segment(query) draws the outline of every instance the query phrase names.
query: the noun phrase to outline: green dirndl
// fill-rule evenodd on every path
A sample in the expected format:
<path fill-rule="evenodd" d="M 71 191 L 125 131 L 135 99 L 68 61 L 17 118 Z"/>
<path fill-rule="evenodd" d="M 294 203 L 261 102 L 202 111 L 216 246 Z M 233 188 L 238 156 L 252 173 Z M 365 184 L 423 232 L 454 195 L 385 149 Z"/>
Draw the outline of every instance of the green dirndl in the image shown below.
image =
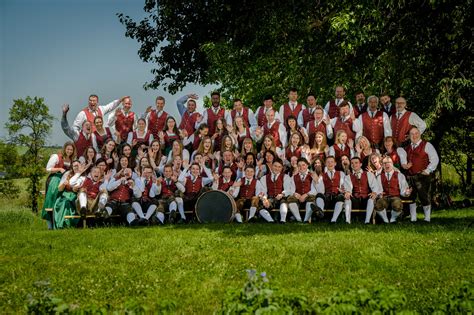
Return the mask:
<path fill-rule="evenodd" d="M 50 213 L 47 212 L 46 209 L 51 208 L 53 208 L 59 194 L 58 187 L 63 174 L 59 172 L 52 174 L 48 177 L 45 198 L 42 209 L 41 214 L 41 218 L 46 220 L 51 221 Z"/>
<path fill-rule="evenodd" d="M 76 226 L 80 219 L 65 219 L 65 216 L 70 215 L 76 215 L 76 204 L 75 204 L 77 196 L 76 192 L 68 191 L 59 192 L 59 196 L 55 202 L 53 211 L 54 215 L 54 220 L 55 228 L 59 228 L 72 227 Z"/>

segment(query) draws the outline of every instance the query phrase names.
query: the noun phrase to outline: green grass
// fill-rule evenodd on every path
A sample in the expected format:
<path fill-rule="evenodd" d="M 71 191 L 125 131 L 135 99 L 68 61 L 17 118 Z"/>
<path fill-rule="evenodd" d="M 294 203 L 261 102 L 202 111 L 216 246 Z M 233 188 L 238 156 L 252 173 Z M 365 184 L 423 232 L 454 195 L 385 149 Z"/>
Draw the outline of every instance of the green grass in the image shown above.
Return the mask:
<path fill-rule="evenodd" d="M 272 285 L 291 293 L 301 293 L 312 299 L 327 297 L 350 288 L 372 288 L 380 284 L 394 286 L 408 297 L 408 308 L 421 311 L 446 300 L 460 285 L 464 279 L 472 282 L 474 274 L 473 232 L 468 226 L 474 219 L 474 209 L 436 212 L 430 225 L 404 223 L 387 226 L 365 226 L 359 223 L 333 226 L 323 223 L 302 226 L 297 224 L 278 225 L 260 224 L 243 225 L 225 224 L 170 226 L 135 229 L 116 227 L 112 228 L 78 229 L 47 231 L 44 223 L 26 209 L 12 206 L 2 201 L 0 208 L 0 313 L 15 313 L 25 310 L 26 296 L 33 291 L 33 282 L 49 279 L 55 295 L 67 302 L 81 307 L 110 305 L 115 309 L 120 309 L 132 299 L 155 310 L 162 301 L 174 301 L 178 305 L 175 311 L 181 313 L 209 313 L 219 308 L 227 290 L 242 287 L 245 281 L 245 269 L 255 269 L 268 272 Z"/>

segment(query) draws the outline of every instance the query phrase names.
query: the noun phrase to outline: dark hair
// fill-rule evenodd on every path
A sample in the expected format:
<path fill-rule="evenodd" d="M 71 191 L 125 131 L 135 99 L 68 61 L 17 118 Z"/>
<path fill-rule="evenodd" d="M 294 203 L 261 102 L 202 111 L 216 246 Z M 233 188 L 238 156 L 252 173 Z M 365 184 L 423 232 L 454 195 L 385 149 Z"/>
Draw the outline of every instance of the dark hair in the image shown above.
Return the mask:
<path fill-rule="evenodd" d="M 293 87 L 289 89 L 289 92 L 298 92 L 298 90 L 294 87 Z"/>
<path fill-rule="evenodd" d="M 361 162 L 363 161 L 359 158 L 361 157 L 354 156 L 356 157 L 353 157 L 349 160 L 353 161 L 351 160 L 359 160 L 357 161 Z"/>
<path fill-rule="evenodd" d="M 159 100 L 163 100 L 165 103 L 165 98 L 162 96 L 157 96 L 155 102 Z"/>
<path fill-rule="evenodd" d="M 309 163 L 306 158 L 301 157 L 297 160 L 297 163 L 302 162 L 303 162 L 309 166 Z"/>
<path fill-rule="evenodd" d="M 221 94 L 217 91 L 215 91 L 211 93 L 211 97 L 215 95 L 219 96 L 219 98 Z"/>
<path fill-rule="evenodd" d="M 98 95 L 94 94 L 90 94 L 92 95 L 89 95 L 89 100 L 92 96 L 93 97 L 97 98 L 98 101 L 99 99 Z"/>
<path fill-rule="evenodd" d="M 345 106 L 349 107 L 349 102 L 346 100 L 342 101 L 339 105 L 339 108 L 343 107 L 347 107 Z"/>
<path fill-rule="evenodd" d="M 365 96 L 365 93 L 361 90 L 357 90 L 359 91 L 356 91 L 354 95 L 356 95 L 356 96 L 360 94 L 364 94 Z"/>
<path fill-rule="evenodd" d="M 273 162 L 273 164 L 277 163 L 281 163 L 279 164 L 284 165 L 282 160 L 279 158 L 275 158 Z"/>
<path fill-rule="evenodd" d="M 240 102 L 242 103 L 242 100 L 239 98 L 235 98 L 233 101 L 233 103 Z"/>
<path fill-rule="evenodd" d="M 312 92 L 311 92 L 307 94 L 307 98 L 308 97 L 312 96 L 316 98 L 316 95 Z"/>
<path fill-rule="evenodd" d="M 270 100 L 274 101 L 274 100 L 272 95 L 265 95 L 264 97 L 264 101 L 272 99 Z"/>

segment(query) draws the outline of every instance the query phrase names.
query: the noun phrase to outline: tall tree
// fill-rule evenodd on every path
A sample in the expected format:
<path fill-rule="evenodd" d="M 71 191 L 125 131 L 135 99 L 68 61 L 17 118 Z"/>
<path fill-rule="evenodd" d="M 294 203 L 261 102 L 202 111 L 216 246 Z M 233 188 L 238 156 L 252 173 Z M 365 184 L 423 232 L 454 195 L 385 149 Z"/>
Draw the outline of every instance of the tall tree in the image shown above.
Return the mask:
<path fill-rule="evenodd" d="M 31 208 L 34 213 L 38 211 L 39 180 L 44 173 L 44 166 L 41 162 L 41 152 L 48 136 L 50 134 L 53 118 L 49 113 L 49 107 L 44 103 L 44 99 L 36 97 L 32 98 L 28 96 L 24 99 L 19 99 L 15 100 L 9 112 L 9 120 L 6 124 L 6 128 L 8 129 L 10 142 L 26 147 L 27 149 L 23 157 L 25 162 L 22 170 L 22 174 L 29 177 L 29 187 Z"/>
<path fill-rule="evenodd" d="M 272 93 L 281 104 L 290 86 L 298 87 L 302 95 L 310 91 L 316 93 L 319 103 L 323 104 L 332 96 L 336 85 L 343 84 L 352 96 L 355 91 L 361 89 L 370 94 L 388 93 L 393 96 L 403 95 L 407 98 L 409 107 L 426 119 L 431 127 L 431 141 L 437 146 L 454 125 L 444 123 L 459 116 L 472 116 L 473 108 L 465 104 L 473 104 L 472 22 L 472 0 L 389 1 L 285 1 L 281 0 L 239 1 L 146 0 L 144 9 L 148 16 L 138 22 L 123 14 L 118 14 L 119 19 L 126 28 L 126 36 L 135 39 L 141 45 L 138 54 L 141 59 L 157 66 L 151 71 L 155 78 L 145 84 L 145 88 L 154 89 L 163 86 L 173 93 L 184 87 L 187 83 L 206 84 L 219 84 L 224 98 L 238 97 L 254 108 L 260 104 L 264 94 Z M 468 161 L 472 161 L 472 154 L 468 153 Z"/>

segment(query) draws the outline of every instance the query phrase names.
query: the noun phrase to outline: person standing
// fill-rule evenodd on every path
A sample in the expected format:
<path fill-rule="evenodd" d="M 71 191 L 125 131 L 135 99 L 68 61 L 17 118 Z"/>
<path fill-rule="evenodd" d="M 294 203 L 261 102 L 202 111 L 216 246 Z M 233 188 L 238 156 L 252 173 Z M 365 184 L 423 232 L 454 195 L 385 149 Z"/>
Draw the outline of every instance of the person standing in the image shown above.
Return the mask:
<path fill-rule="evenodd" d="M 408 181 L 414 190 L 411 196 L 414 202 L 409 205 L 411 220 L 413 222 L 417 220 L 416 213 L 416 198 L 418 197 L 423 208 L 425 221 L 430 223 L 431 213 L 431 187 L 432 175 L 436 169 L 439 163 L 439 158 L 437 153 L 432 144 L 421 139 L 421 131 L 416 127 L 412 127 L 409 132 L 410 143 L 405 149 L 407 154 L 406 161 L 402 155 L 401 160 L 402 168 L 407 170 Z"/>

